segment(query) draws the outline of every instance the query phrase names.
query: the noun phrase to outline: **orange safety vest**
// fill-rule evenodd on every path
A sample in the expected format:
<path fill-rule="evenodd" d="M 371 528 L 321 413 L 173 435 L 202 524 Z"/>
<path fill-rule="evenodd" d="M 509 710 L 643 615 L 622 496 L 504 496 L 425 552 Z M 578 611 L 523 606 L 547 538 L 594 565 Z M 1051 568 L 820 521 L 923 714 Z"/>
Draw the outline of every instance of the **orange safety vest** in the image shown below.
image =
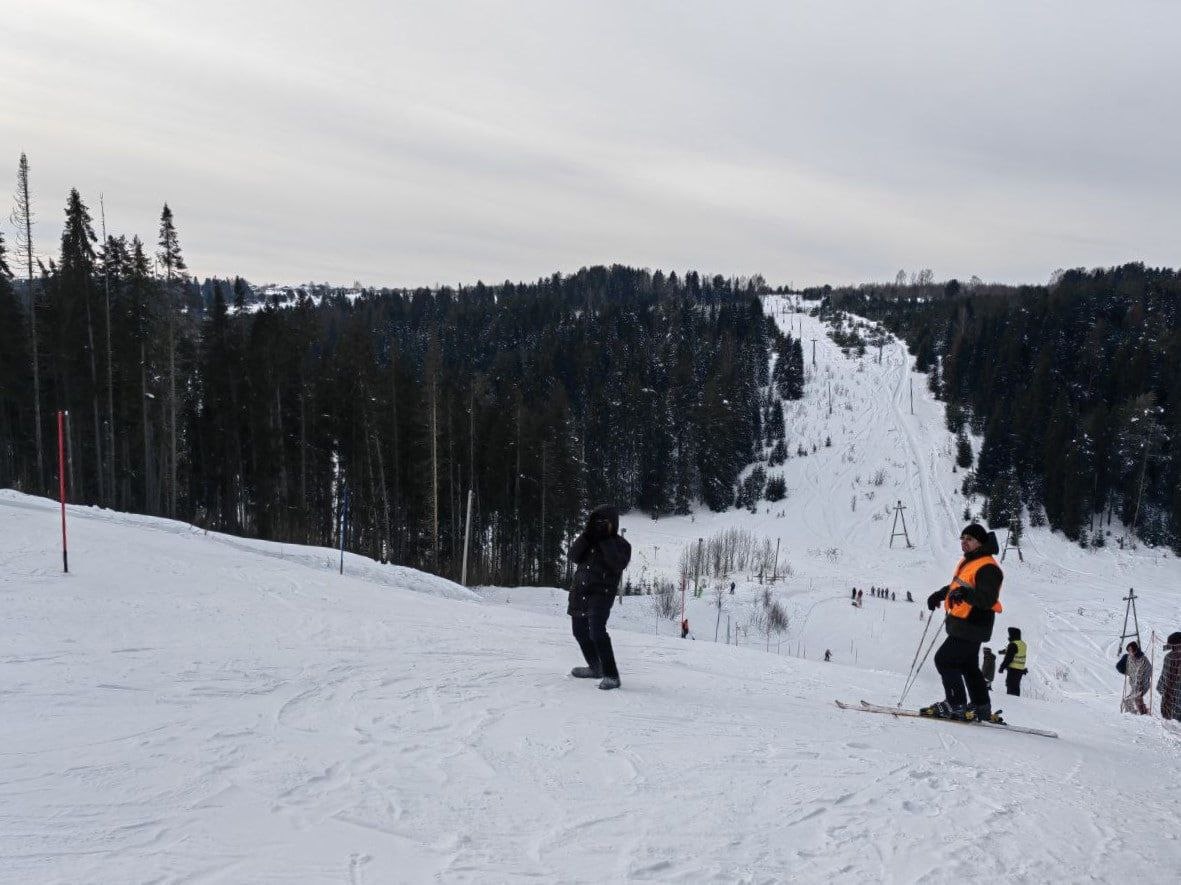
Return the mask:
<path fill-rule="evenodd" d="M 986 565 L 998 565 L 991 554 L 971 560 L 962 559 L 957 566 L 952 580 L 949 585 L 949 595 L 944 601 L 944 606 L 949 617 L 968 618 L 973 607 L 964 600 L 953 605 L 950 600 L 950 592 L 955 590 L 957 586 L 965 586 L 975 590 L 976 583 L 975 579 L 979 570 Z M 991 607 L 993 612 L 999 613 L 1004 610 L 998 598 L 997 602 Z"/>

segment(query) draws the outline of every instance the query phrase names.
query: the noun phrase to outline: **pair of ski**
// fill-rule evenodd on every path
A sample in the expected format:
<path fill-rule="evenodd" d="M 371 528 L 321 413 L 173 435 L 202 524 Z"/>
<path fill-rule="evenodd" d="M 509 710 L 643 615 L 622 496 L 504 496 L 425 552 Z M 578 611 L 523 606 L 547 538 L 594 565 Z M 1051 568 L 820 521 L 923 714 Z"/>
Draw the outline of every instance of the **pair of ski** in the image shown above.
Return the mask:
<path fill-rule="evenodd" d="M 978 722 L 922 716 L 919 711 L 871 704 L 862 700 L 859 704 L 854 704 L 836 701 L 837 706 L 842 709 L 871 713 L 888 714 L 897 717 L 908 717 L 924 719 L 931 721 L 955 723 L 977 727 L 997 729 L 1052 738 L 1058 738 L 1058 734 L 1050 731 L 1013 725 L 1006 723 L 998 723 L 982 721 Z"/>

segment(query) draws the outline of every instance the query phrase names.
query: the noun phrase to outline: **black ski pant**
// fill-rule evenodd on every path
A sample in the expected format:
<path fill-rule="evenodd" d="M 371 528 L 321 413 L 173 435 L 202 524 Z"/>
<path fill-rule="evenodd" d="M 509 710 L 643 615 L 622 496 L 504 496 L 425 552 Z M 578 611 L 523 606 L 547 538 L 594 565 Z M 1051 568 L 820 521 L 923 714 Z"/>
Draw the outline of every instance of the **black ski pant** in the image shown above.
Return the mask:
<path fill-rule="evenodd" d="M 934 662 L 943 682 L 947 702 L 953 706 L 963 706 L 970 700 L 973 705 L 989 703 L 988 687 L 979 665 L 979 654 L 982 643 L 949 635 L 934 656 Z"/>
<path fill-rule="evenodd" d="M 572 616 L 572 632 L 580 647 L 588 666 L 593 670 L 603 675 L 618 678 L 619 674 L 613 652 L 612 644 L 606 628 L 614 601 L 614 594 L 594 594 L 588 599 L 586 613 Z"/>
<path fill-rule="evenodd" d="M 1020 686 L 1022 677 L 1027 673 L 1023 670 L 1016 670 L 1011 668 L 1006 671 L 1006 687 L 1008 695 L 1021 696 Z"/>

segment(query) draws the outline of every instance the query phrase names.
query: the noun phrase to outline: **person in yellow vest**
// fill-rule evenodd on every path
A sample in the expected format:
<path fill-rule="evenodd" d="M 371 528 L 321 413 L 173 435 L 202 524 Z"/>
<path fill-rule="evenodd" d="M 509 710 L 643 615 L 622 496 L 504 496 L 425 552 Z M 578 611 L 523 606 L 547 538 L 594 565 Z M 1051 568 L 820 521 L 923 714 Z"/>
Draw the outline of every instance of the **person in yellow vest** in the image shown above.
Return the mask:
<path fill-rule="evenodd" d="M 995 535 L 980 524 L 972 523 L 964 528 L 960 538 L 962 558 L 957 565 L 951 582 L 927 598 L 928 609 L 932 611 L 942 605 L 946 613 L 945 626 L 947 637 L 935 655 L 934 661 L 943 683 L 946 698 L 919 710 L 923 716 L 980 721 L 1000 721 L 992 712 L 988 686 L 979 664 L 981 645 L 991 639 L 996 614 L 1002 611 L 999 596 L 1004 576 L 994 557 L 999 551 Z"/>
<path fill-rule="evenodd" d="M 1020 689 L 1021 679 L 1027 674 L 1027 647 L 1021 636 L 1021 629 L 1014 627 L 1008 627 L 1009 642 L 999 668 L 999 672 L 1006 672 L 1006 687 L 1008 695 L 1020 696 Z"/>

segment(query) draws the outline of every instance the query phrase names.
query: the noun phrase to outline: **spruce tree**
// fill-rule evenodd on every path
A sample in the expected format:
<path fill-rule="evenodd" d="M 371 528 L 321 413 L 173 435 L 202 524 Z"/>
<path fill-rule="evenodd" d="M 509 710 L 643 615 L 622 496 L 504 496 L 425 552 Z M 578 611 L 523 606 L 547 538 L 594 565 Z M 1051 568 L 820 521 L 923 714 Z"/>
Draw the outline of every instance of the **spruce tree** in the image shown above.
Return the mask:
<path fill-rule="evenodd" d="M 961 428 L 956 437 L 956 464 L 959 468 L 966 469 L 971 467 L 973 462 L 973 455 L 970 442 L 965 431 Z"/>
<path fill-rule="evenodd" d="M 174 278 L 183 280 L 183 275 L 187 268 L 182 255 L 171 209 L 166 202 L 161 212 L 158 242 L 159 250 L 157 257 L 165 273 L 165 289 L 164 293 L 168 335 L 168 363 L 169 391 L 168 402 L 169 426 L 169 515 L 175 519 L 177 512 L 178 490 L 178 467 L 177 456 L 178 442 L 177 395 L 176 391 L 177 373 L 176 361 L 177 351 L 177 309 Z"/>

